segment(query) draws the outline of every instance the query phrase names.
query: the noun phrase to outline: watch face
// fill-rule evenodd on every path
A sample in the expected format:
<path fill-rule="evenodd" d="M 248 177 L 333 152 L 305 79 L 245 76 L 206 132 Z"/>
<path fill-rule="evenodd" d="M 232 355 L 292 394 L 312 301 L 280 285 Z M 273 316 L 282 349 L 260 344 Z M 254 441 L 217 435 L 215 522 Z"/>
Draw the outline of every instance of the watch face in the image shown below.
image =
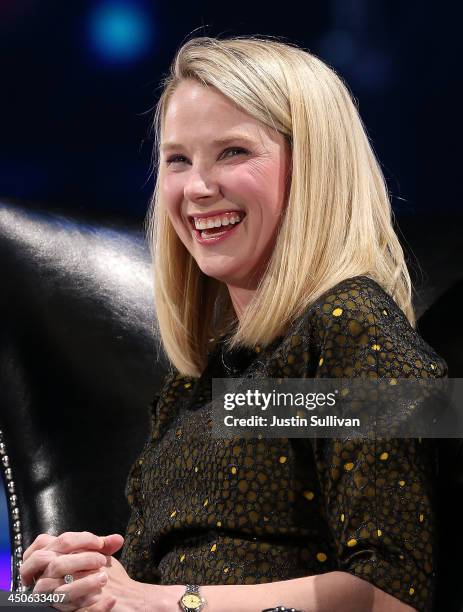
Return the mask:
<path fill-rule="evenodd" d="M 192 609 L 198 608 L 201 604 L 201 597 L 197 594 L 186 594 L 182 596 L 181 601 L 184 606 L 188 608 L 194 608 Z"/>

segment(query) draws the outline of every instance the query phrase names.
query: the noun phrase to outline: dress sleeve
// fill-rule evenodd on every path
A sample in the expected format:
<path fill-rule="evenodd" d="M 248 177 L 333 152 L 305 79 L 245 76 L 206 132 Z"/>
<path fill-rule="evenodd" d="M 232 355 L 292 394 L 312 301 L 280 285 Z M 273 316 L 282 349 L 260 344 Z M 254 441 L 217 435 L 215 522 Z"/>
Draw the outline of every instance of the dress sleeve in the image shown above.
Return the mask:
<path fill-rule="evenodd" d="M 435 585 L 435 522 L 434 503 L 435 453 L 434 441 L 429 439 L 381 439 L 325 438 L 312 441 L 319 481 L 324 500 L 326 517 L 336 545 L 339 568 L 369 582 L 419 611 L 429 612 L 432 608 Z M 446 365 L 410 326 L 405 316 L 392 299 L 375 284 L 359 285 L 354 283 L 343 290 L 328 294 L 316 310 L 314 327 L 318 346 L 316 378 L 353 378 L 441 377 L 446 375 Z"/>
<path fill-rule="evenodd" d="M 148 439 L 142 452 L 131 467 L 126 484 L 125 493 L 130 509 L 129 519 L 126 531 L 124 544 L 121 552 L 120 561 L 132 579 L 153 584 L 158 582 L 159 576 L 151 557 L 151 549 L 149 541 L 146 541 L 145 518 L 143 510 L 141 483 L 141 472 L 144 460 L 144 454 L 150 442 Z M 156 394 L 149 406 L 150 412 L 151 432 L 154 431 L 156 420 L 156 410 L 160 395 Z"/>

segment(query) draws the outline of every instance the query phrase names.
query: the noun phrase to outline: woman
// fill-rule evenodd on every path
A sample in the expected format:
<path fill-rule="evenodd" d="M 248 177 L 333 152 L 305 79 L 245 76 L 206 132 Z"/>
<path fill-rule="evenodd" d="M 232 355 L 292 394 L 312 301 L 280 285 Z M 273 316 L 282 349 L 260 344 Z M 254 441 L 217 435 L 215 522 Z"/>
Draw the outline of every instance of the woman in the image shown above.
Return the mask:
<path fill-rule="evenodd" d="M 256 378 L 443 377 L 447 366 L 415 332 L 410 281 L 402 250 L 392 227 L 390 206 L 384 180 L 353 102 L 341 80 L 320 60 L 297 47 L 258 38 L 217 39 L 203 38 L 188 41 L 176 55 L 156 112 L 158 176 L 149 219 L 155 275 L 155 302 L 162 345 L 173 366 L 152 406 L 152 433 L 130 474 L 127 493 L 132 512 L 119 564 L 111 555 L 122 546 L 121 535 L 101 537 L 87 533 L 67 533 L 57 538 L 42 534 L 25 553 L 21 572 L 24 584 L 36 582 L 35 590 L 69 593 L 64 610 L 166 610 L 257 611 L 282 603 L 309 611 L 431 610 L 435 575 L 432 448 L 426 440 L 287 439 L 212 439 L 210 403 L 211 379 L 230 376 Z"/>

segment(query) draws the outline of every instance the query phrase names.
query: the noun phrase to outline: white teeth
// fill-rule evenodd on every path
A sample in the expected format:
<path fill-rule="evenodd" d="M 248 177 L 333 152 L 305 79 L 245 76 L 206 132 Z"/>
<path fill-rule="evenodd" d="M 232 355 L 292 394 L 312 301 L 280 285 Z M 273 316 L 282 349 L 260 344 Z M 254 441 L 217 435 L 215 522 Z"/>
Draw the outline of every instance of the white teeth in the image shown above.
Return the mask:
<path fill-rule="evenodd" d="M 203 231 L 201 232 L 201 236 L 203 239 L 207 239 L 216 238 L 226 233 L 225 231 L 218 233 L 217 232 L 212 235 L 212 236 L 207 234 Z"/>
<path fill-rule="evenodd" d="M 198 218 L 194 219 L 194 225 L 197 230 L 202 230 L 215 228 L 219 228 L 226 225 L 239 223 L 241 219 L 238 214 L 226 214 L 222 216 L 203 218 Z"/>

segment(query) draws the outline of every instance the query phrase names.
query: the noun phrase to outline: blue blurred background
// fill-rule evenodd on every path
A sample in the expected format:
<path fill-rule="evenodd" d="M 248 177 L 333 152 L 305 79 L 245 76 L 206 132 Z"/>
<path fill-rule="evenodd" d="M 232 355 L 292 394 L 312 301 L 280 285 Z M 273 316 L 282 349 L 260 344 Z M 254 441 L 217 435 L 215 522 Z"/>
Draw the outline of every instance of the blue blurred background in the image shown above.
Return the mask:
<path fill-rule="evenodd" d="M 0 195 L 87 209 L 95 208 L 143 217 L 152 185 L 149 173 L 151 146 L 148 130 L 160 76 L 166 72 L 177 46 L 195 29 L 197 34 L 265 34 L 285 37 L 319 55 L 339 71 L 358 100 L 361 113 L 386 174 L 397 211 L 402 211 L 457 207 L 459 171 L 457 157 L 453 155 L 458 99 L 455 95 L 460 56 L 456 49 L 461 22 L 442 1 L 438 10 L 429 2 L 390 0 L 322 0 L 305 2 L 303 12 L 280 11 L 276 14 L 254 3 L 236 1 L 228 6 L 211 2 L 172 3 L 137 0 L 95 0 L 72 2 L 37 0 L 0 0 L 1 133 L 0 146 Z"/>
<path fill-rule="evenodd" d="M 9 531 L 8 519 L 6 509 L 6 498 L 3 480 L 0 474 L 0 589 L 9 590 L 11 575 L 10 554 Z"/>
<path fill-rule="evenodd" d="M 460 172 L 455 125 L 461 103 L 455 94 L 460 71 L 460 19 L 449 2 L 382 0 L 308 0 L 302 9 L 272 11 L 256 3 L 236 1 L 232 3 L 198 2 L 193 3 L 116 0 L 67 2 L 40 0 L 0 0 L 0 197 L 82 211 L 128 216 L 141 224 L 153 186 L 150 170 L 151 142 L 148 131 L 161 75 L 165 74 L 176 49 L 188 35 L 230 35 L 259 34 L 283 37 L 312 51 L 333 66 L 346 81 L 358 102 L 361 114 L 387 178 L 396 215 L 452 216 L 460 208 Z M 0 559 L 2 563 L 0 589 L 9 586 L 8 536 L 4 500 L 0 496 Z"/>

